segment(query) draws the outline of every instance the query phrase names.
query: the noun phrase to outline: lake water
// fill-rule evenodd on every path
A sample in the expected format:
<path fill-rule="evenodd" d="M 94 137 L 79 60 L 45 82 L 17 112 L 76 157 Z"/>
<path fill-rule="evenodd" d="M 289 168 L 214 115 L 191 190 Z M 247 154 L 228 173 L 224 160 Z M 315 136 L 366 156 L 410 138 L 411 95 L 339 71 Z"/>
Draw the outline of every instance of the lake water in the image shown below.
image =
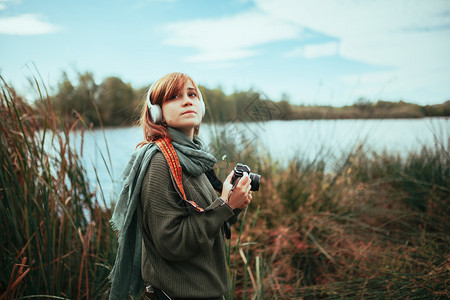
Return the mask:
<path fill-rule="evenodd" d="M 424 145 L 433 147 L 437 138 L 448 150 L 450 127 L 449 118 L 428 118 L 426 119 L 365 120 L 308 120 L 286 121 L 270 121 L 262 123 L 230 123 L 218 126 L 202 124 L 199 136 L 206 142 L 210 142 L 214 132 L 223 130 L 227 131 L 227 137 L 239 141 L 244 137 L 242 144 L 269 152 L 273 158 L 277 159 L 283 164 L 293 158 L 308 160 L 319 158 L 324 159 L 330 167 L 343 156 L 363 143 L 364 149 L 374 151 L 378 153 L 382 151 L 404 155 L 413 151 L 419 151 Z M 113 197 L 119 187 L 117 181 L 129 157 L 138 143 L 142 141 L 142 129 L 136 127 L 99 130 L 85 133 L 84 142 L 84 164 L 87 170 L 90 182 L 98 186 L 94 170 L 96 170 L 107 202 Z M 105 166 L 104 159 L 108 162 L 109 173 Z M 108 145 L 110 156 L 108 154 L 105 137 Z"/>

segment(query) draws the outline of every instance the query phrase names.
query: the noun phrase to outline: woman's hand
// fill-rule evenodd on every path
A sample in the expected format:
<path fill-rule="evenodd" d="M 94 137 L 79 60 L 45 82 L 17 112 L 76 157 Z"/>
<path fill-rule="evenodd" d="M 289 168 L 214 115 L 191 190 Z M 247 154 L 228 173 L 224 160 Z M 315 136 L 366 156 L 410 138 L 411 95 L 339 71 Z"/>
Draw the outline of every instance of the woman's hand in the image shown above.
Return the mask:
<path fill-rule="evenodd" d="M 251 187 L 250 182 L 251 184 L 251 180 L 249 177 L 248 173 L 244 173 L 242 177 L 238 179 L 238 181 L 234 189 L 231 181 L 234 171 L 232 171 L 228 176 L 225 181 L 223 185 L 222 195 L 221 197 L 224 201 L 228 202 L 228 205 L 233 209 L 243 209 L 249 205 L 252 199 L 252 196 L 250 191 Z"/>

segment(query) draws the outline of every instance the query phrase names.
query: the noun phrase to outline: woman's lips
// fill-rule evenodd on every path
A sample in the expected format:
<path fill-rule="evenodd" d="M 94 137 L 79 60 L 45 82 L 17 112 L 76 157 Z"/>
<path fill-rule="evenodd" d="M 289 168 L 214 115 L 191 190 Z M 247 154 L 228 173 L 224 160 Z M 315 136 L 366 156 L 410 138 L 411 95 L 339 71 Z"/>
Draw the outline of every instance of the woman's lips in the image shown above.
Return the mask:
<path fill-rule="evenodd" d="M 193 113 L 196 114 L 196 112 L 192 110 L 189 110 L 184 112 L 183 111 L 182 115 Z"/>

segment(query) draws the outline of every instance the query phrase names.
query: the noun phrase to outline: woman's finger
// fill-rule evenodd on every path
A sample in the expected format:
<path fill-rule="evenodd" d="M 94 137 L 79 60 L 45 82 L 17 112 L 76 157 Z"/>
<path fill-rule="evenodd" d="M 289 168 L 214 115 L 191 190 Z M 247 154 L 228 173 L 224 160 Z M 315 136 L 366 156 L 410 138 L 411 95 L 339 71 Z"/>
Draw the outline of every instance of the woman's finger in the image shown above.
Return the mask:
<path fill-rule="evenodd" d="M 231 183 L 231 179 L 234 173 L 234 170 L 232 170 L 229 174 L 225 180 L 225 182 L 230 183 Z"/>
<path fill-rule="evenodd" d="M 239 186 L 243 187 L 244 186 L 248 184 L 250 184 L 248 183 L 252 181 L 251 180 L 249 176 L 248 177 L 248 173 L 244 173 L 244 174 L 240 179 L 238 185 Z"/>
<path fill-rule="evenodd" d="M 250 183 L 247 189 L 247 193 L 248 195 L 251 191 L 251 186 Z"/>

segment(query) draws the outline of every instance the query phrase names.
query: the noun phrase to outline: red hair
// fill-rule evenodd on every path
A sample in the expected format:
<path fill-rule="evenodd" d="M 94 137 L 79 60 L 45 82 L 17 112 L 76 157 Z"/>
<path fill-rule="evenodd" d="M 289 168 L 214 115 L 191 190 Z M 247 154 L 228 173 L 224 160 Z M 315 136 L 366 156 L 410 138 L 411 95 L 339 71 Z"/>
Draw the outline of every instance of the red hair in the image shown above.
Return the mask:
<path fill-rule="evenodd" d="M 198 88 L 190 76 L 183 73 L 170 73 L 161 78 L 154 83 L 150 92 L 150 97 L 152 105 L 159 105 L 161 108 L 163 103 L 169 100 L 174 96 L 178 95 L 184 88 L 187 82 L 189 81 L 193 84 L 198 94 L 199 92 Z M 141 147 L 146 144 L 158 140 L 158 139 L 167 137 L 172 140 L 167 128 L 167 125 L 164 120 L 159 123 L 155 123 L 151 120 L 146 102 L 144 103 L 139 124 L 142 126 L 144 135 L 144 140 L 136 146 Z M 197 136 L 199 128 L 197 127 L 194 132 Z"/>

